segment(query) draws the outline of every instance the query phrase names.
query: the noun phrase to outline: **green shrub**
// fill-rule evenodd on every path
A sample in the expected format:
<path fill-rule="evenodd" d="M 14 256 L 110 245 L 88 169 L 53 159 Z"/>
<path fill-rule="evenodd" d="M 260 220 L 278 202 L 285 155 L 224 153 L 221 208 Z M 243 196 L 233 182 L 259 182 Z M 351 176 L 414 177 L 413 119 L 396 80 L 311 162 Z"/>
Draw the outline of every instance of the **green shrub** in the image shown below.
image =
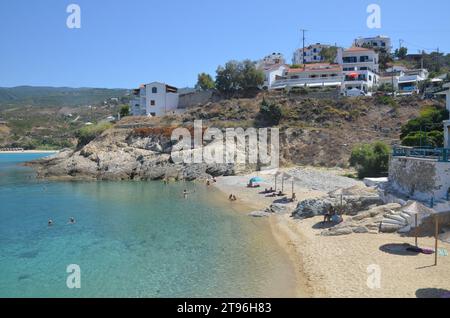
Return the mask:
<path fill-rule="evenodd" d="M 100 135 L 106 130 L 111 128 L 113 126 L 111 123 L 107 122 L 102 122 L 95 125 L 92 125 L 86 126 L 82 128 L 76 132 L 76 136 L 78 139 L 78 147 L 80 147 L 86 145 Z"/>
<path fill-rule="evenodd" d="M 397 103 L 395 99 L 391 96 L 390 96 L 381 95 L 376 97 L 376 102 L 379 104 L 392 106 L 390 107 L 397 107 Z"/>
<path fill-rule="evenodd" d="M 402 145 L 412 147 L 430 147 L 439 148 L 443 146 L 444 140 L 444 135 L 442 131 L 437 131 L 425 132 L 415 131 L 417 132 L 412 132 L 402 139 Z"/>
<path fill-rule="evenodd" d="M 120 114 L 121 118 L 126 117 L 130 115 L 130 107 L 127 105 L 123 105 L 120 109 Z"/>
<path fill-rule="evenodd" d="M 266 124 L 271 125 L 278 125 L 282 117 L 282 111 L 279 105 L 278 105 L 274 103 L 270 103 L 263 99 L 262 104 L 261 102 L 259 114 L 258 116 L 260 120 Z"/>
<path fill-rule="evenodd" d="M 420 146 L 421 132 L 423 133 L 422 138 L 430 142 L 429 146 L 439 147 L 443 147 L 443 126 L 442 122 L 447 119 L 449 115 L 447 110 L 441 107 L 435 106 L 427 106 L 422 109 L 418 117 L 408 121 L 401 129 L 401 133 L 400 137 L 402 141 L 402 145 L 409 146 Z"/>
<path fill-rule="evenodd" d="M 389 146 L 382 142 L 376 142 L 372 144 L 365 144 L 359 145 L 353 148 L 350 159 L 350 165 L 356 168 L 358 173 L 358 177 L 362 179 L 366 177 L 382 177 L 387 175 L 389 162 L 389 158 L 391 150 Z"/>

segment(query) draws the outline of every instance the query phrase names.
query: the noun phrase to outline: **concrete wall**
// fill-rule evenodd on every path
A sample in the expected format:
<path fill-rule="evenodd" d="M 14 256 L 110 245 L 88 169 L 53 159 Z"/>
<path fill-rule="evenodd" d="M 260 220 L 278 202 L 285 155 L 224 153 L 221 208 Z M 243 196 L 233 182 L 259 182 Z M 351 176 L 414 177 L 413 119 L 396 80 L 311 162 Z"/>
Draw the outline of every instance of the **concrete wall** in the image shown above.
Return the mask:
<path fill-rule="evenodd" d="M 450 120 L 446 120 L 448 121 L 444 121 L 444 148 L 449 148 L 450 150 Z"/>
<path fill-rule="evenodd" d="M 204 104 L 210 101 L 213 96 L 213 91 L 209 90 L 207 91 L 198 91 L 181 95 L 179 97 L 179 103 L 178 108 L 182 109 L 191 107 L 196 106 L 200 104 Z"/>
<path fill-rule="evenodd" d="M 389 180 L 392 186 L 399 192 L 409 196 L 413 199 L 427 201 L 434 197 L 435 200 L 446 200 L 447 191 L 450 187 L 450 163 L 446 162 L 438 162 L 434 160 L 417 158 L 401 157 L 393 157 L 390 162 L 389 175 Z"/>

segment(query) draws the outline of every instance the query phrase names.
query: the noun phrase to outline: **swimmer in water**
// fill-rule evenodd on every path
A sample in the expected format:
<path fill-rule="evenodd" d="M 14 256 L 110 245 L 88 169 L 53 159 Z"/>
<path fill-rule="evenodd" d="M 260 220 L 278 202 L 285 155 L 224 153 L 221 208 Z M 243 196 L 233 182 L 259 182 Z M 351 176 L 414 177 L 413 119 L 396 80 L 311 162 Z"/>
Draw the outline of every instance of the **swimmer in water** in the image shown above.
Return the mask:
<path fill-rule="evenodd" d="M 48 222 L 48 226 L 52 226 L 53 224 L 53 220 L 49 219 Z"/>
<path fill-rule="evenodd" d="M 69 224 L 75 224 L 76 223 L 74 217 L 70 217 L 69 220 Z"/>

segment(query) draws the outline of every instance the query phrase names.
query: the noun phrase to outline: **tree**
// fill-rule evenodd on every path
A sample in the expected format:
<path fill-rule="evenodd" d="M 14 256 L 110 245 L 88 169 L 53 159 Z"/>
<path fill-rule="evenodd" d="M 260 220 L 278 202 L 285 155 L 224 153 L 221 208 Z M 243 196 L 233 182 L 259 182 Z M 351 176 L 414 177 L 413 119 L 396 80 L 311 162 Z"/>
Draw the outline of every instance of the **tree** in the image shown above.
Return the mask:
<path fill-rule="evenodd" d="M 215 87 L 215 83 L 213 79 L 209 74 L 205 73 L 200 73 L 198 76 L 198 80 L 196 85 L 195 87 L 196 89 L 207 90 L 214 89 Z"/>
<path fill-rule="evenodd" d="M 334 46 L 330 47 L 321 49 L 320 55 L 323 61 L 327 62 L 328 63 L 334 63 L 336 59 L 337 55 L 337 52 L 338 48 Z"/>
<path fill-rule="evenodd" d="M 372 144 L 365 144 L 359 145 L 353 148 L 350 159 L 350 165 L 356 168 L 358 173 L 358 177 L 362 179 L 366 177 L 382 177 L 387 175 L 389 163 L 389 158 L 391 150 L 389 146 L 382 142 L 376 142 Z"/>
<path fill-rule="evenodd" d="M 130 110 L 129 106 L 125 105 L 123 105 L 120 109 L 120 115 L 122 118 L 130 115 Z"/>
<path fill-rule="evenodd" d="M 256 63 L 249 60 L 246 60 L 239 64 L 239 72 L 240 70 L 239 79 L 239 85 L 241 89 L 246 90 L 251 89 L 255 89 L 259 87 L 264 84 L 264 73 L 256 68 Z"/>
<path fill-rule="evenodd" d="M 230 61 L 225 64 L 225 67 L 219 66 L 216 72 L 217 73 L 216 80 L 216 88 L 221 92 L 226 94 L 230 94 L 236 92 L 239 88 L 239 63 L 236 61 Z"/>
<path fill-rule="evenodd" d="M 227 94 L 233 94 L 240 91 L 245 91 L 251 89 L 256 89 L 264 84 L 264 73 L 256 68 L 256 63 L 249 60 L 242 61 L 244 62 L 232 61 L 227 62 L 223 68 L 223 66 L 219 66 L 216 72 L 217 73 L 216 80 L 216 88 L 221 92 Z"/>
<path fill-rule="evenodd" d="M 400 48 L 395 50 L 395 53 L 394 53 L 396 57 L 400 59 L 404 59 L 408 53 L 408 49 L 405 47 L 400 47 Z"/>

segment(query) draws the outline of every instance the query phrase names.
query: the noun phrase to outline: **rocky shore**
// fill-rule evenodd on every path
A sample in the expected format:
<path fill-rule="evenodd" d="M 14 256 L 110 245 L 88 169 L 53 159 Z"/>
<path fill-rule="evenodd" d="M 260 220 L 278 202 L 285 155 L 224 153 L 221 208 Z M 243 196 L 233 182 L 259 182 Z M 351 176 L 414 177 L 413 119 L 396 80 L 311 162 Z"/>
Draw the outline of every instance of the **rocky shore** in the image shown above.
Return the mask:
<path fill-rule="evenodd" d="M 162 179 L 185 180 L 205 179 L 213 176 L 234 175 L 239 167 L 228 164 L 193 164 L 175 163 L 172 156 L 172 149 L 174 145 L 166 131 L 151 131 L 144 135 L 138 134 L 132 129 L 112 129 L 105 132 L 100 136 L 82 148 L 75 150 L 66 149 L 53 156 L 34 161 L 26 164 L 35 169 L 38 177 L 53 179 L 84 179 L 107 180 L 158 180 Z M 215 147 L 214 142 L 205 147 Z"/>

